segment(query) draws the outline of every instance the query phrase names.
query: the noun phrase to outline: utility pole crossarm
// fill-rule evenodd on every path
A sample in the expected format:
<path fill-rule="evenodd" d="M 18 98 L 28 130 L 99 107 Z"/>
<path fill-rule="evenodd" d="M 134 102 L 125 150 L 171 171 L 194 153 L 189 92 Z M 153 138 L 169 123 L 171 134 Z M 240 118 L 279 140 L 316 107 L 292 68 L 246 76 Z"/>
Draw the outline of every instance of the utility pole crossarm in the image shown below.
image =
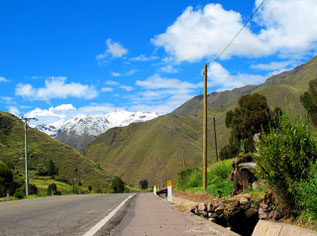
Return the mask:
<path fill-rule="evenodd" d="M 25 124 L 25 185 L 26 195 L 27 197 L 29 192 L 28 189 L 29 185 L 28 176 L 28 168 L 27 151 L 27 129 L 28 123 L 29 121 L 34 120 L 38 121 L 38 119 L 36 118 L 32 118 L 21 117 L 21 118 L 16 120 L 21 121 L 23 121 Z"/>

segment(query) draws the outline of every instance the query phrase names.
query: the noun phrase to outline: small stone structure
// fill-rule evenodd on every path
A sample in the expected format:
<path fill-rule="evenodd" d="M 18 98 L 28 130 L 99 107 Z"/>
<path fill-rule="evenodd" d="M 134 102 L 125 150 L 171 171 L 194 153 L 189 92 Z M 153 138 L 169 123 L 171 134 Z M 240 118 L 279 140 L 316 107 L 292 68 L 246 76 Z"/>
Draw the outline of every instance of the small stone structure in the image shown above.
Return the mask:
<path fill-rule="evenodd" d="M 234 183 L 233 188 L 231 195 L 236 195 L 242 192 L 250 186 L 256 179 L 256 178 L 250 170 L 256 168 L 256 164 L 253 159 L 251 155 L 247 154 L 248 155 L 238 157 L 237 159 L 233 161 L 232 167 L 233 169 L 230 174 L 229 177 Z"/>

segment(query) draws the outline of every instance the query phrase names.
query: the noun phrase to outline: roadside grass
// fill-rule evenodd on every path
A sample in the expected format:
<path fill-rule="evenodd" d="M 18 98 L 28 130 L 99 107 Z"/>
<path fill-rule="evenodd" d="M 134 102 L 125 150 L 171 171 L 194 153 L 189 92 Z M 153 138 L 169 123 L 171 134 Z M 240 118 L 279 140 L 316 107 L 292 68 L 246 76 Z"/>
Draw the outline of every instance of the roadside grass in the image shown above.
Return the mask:
<path fill-rule="evenodd" d="M 193 193 L 198 192 L 205 192 L 211 195 L 215 197 L 223 196 L 229 196 L 232 191 L 233 185 L 233 181 L 229 180 L 229 174 L 232 169 L 232 162 L 233 158 L 228 160 L 220 161 L 210 166 L 207 171 L 207 187 L 206 191 L 203 190 L 203 184 L 202 169 L 200 168 L 185 169 L 178 174 L 178 181 L 176 185 L 176 189 L 183 191 L 188 190 Z"/>

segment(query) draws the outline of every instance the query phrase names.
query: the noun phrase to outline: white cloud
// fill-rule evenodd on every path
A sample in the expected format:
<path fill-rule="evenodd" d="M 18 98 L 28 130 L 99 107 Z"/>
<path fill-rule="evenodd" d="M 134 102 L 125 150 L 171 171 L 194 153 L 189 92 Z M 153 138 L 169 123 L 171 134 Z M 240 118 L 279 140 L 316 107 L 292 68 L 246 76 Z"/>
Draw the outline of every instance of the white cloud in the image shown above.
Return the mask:
<path fill-rule="evenodd" d="M 127 91 L 129 91 L 133 90 L 133 87 L 125 85 L 122 85 L 118 86 L 122 89 L 123 89 Z"/>
<path fill-rule="evenodd" d="M 119 85 L 119 83 L 115 81 L 113 81 L 109 80 L 104 83 L 107 85 Z"/>
<path fill-rule="evenodd" d="M 267 76 L 258 75 L 246 74 L 241 74 L 233 75 L 228 71 L 220 64 L 218 63 L 214 63 L 212 67 L 208 71 L 208 86 L 211 87 L 217 87 L 217 91 L 227 90 L 240 87 L 247 85 L 255 85 L 264 82 L 267 77 Z"/>
<path fill-rule="evenodd" d="M 13 97 L 2 97 L 0 98 L 6 102 L 6 103 L 10 105 L 15 104 L 17 103 L 15 102 Z"/>
<path fill-rule="evenodd" d="M 130 76 L 136 73 L 138 71 L 134 69 L 133 69 L 129 71 L 124 73 L 114 72 L 111 73 L 111 75 L 115 77 L 124 76 Z"/>
<path fill-rule="evenodd" d="M 108 113 L 117 108 L 112 105 L 113 104 L 92 104 L 88 106 L 84 106 L 77 109 L 71 104 L 61 104 L 61 105 L 54 107 L 50 107 L 46 109 L 37 108 L 24 114 L 24 116 L 29 117 L 34 117 L 38 119 L 40 121 L 36 122 L 32 122 L 32 124 L 47 124 L 55 122 L 62 119 L 67 120 L 65 119 L 70 119 L 78 115 L 84 114 L 88 115 L 92 115 L 103 114 Z"/>
<path fill-rule="evenodd" d="M 159 59 L 159 57 L 155 56 L 153 56 L 147 57 L 142 54 L 136 57 L 131 58 L 128 60 L 133 61 L 138 61 L 142 62 L 146 61 L 150 61 Z"/>
<path fill-rule="evenodd" d="M 17 116 L 21 115 L 20 114 L 20 112 L 18 108 L 14 106 L 10 106 L 6 108 L 10 109 L 9 110 L 9 113 L 13 114 Z"/>
<path fill-rule="evenodd" d="M 104 87 L 100 90 L 103 92 L 109 92 L 113 91 L 113 88 L 109 87 Z"/>
<path fill-rule="evenodd" d="M 157 74 L 156 74 L 143 81 L 138 80 L 136 81 L 136 85 L 140 86 L 146 89 L 157 89 L 176 88 L 180 89 L 183 88 L 195 88 L 198 86 L 187 82 L 181 81 L 177 79 L 162 78 Z"/>
<path fill-rule="evenodd" d="M 4 77 L 0 76 L 0 82 L 9 82 L 9 80 L 8 80 Z"/>
<path fill-rule="evenodd" d="M 313 42 L 317 39 L 317 6 L 315 0 L 269 0 L 264 3 L 257 16 L 255 22 L 260 28 L 260 32 L 254 32 L 247 26 L 241 33 L 222 58 L 228 58 L 232 56 L 260 57 L 277 53 L 281 56 L 307 49 L 311 47 Z M 224 10 L 220 4 L 209 3 L 202 9 L 196 9 L 189 7 L 178 17 L 174 23 L 167 28 L 165 33 L 155 36 L 152 42 L 158 47 L 163 47 L 167 53 L 173 57 L 176 63 L 186 61 L 193 62 L 205 58 L 211 59 L 216 57 L 225 47 L 237 33 L 244 23 L 239 12 Z M 262 0 L 257 0 L 256 2 L 257 6 Z"/>
<path fill-rule="evenodd" d="M 67 84 L 66 81 L 66 77 L 51 77 L 44 81 L 46 86 L 42 88 L 33 88 L 32 85 L 20 83 L 16 86 L 15 91 L 15 95 L 19 96 L 26 97 L 33 100 L 42 100 L 47 101 L 54 98 L 61 98 L 74 97 L 79 98 L 90 99 L 94 98 L 98 96 L 98 92 L 96 90 L 94 86 L 83 85 L 83 84 L 74 82 Z"/>
<path fill-rule="evenodd" d="M 144 91 L 139 92 L 134 96 L 129 97 L 132 104 L 130 109 L 134 110 L 153 111 L 157 112 L 161 114 L 165 114 L 170 112 L 194 96 L 194 89 L 198 87 L 198 85 L 187 82 L 182 81 L 178 79 L 172 78 L 163 78 L 156 74 L 142 81 L 136 81 L 136 85 L 141 87 Z"/>
<path fill-rule="evenodd" d="M 172 73 L 176 73 L 179 71 L 176 69 L 171 65 L 167 65 L 162 67 L 158 70 L 161 72 Z"/>
<path fill-rule="evenodd" d="M 96 59 L 99 60 L 107 57 L 110 55 L 115 58 L 119 58 L 127 54 L 128 52 L 128 50 L 123 47 L 120 43 L 116 42 L 112 42 L 112 40 L 111 39 L 107 39 L 106 42 L 107 49 L 106 50 L 104 53 L 97 55 Z"/>
<path fill-rule="evenodd" d="M 277 62 L 273 62 L 266 64 L 255 64 L 250 66 L 250 68 L 255 69 L 266 70 L 270 71 L 279 70 L 283 70 L 288 67 L 288 66 L 292 64 L 290 61 L 279 61 Z"/>

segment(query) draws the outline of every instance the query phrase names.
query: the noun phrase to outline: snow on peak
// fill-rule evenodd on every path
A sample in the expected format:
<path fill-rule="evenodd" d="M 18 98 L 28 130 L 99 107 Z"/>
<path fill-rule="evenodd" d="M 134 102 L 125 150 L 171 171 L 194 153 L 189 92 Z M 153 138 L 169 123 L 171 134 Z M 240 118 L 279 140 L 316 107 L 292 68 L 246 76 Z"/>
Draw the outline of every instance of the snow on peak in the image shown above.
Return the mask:
<path fill-rule="evenodd" d="M 117 109 L 107 114 L 101 115 L 78 115 L 68 120 L 64 119 L 59 120 L 53 123 L 46 125 L 37 125 L 35 128 L 55 138 L 57 136 L 61 133 L 65 131 L 69 134 L 69 133 L 74 134 L 81 136 L 84 134 L 87 134 L 93 136 L 97 136 L 105 132 L 109 129 L 115 127 L 119 127 L 126 126 L 134 122 L 142 122 L 156 118 L 158 114 L 154 112 L 129 112 L 121 109 Z"/>

